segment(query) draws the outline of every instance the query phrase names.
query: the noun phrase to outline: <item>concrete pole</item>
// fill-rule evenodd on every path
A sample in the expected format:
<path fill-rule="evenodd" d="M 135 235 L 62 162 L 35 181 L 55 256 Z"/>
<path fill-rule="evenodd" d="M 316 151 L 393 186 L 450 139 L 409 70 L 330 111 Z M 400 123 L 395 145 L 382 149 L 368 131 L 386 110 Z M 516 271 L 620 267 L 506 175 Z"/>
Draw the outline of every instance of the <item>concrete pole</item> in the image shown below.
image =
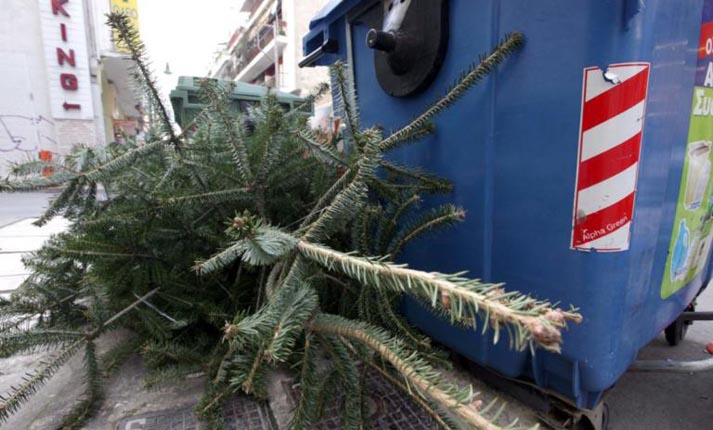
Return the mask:
<path fill-rule="evenodd" d="M 274 46 L 275 68 L 275 89 L 280 90 L 280 76 L 279 53 L 278 40 L 280 24 L 279 19 L 278 11 L 280 10 L 280 6 L 281 0 L 276 0 L 274 7 L 274 16 L 273 29 L 274 35 L 273 40 Z"/>

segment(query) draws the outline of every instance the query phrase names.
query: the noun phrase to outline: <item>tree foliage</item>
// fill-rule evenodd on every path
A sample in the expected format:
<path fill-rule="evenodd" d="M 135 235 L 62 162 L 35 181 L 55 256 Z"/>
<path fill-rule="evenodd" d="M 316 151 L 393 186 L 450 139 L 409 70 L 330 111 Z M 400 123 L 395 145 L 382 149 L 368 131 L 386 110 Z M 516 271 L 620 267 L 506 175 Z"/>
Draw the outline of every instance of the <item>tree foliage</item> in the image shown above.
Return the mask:
<path fill-rule="evenodd" d="M 78 428 L 100 403 L 106 372 L 119 366 L 116 359 L 133 350 L 141 354 L 151 372 L 146 385 L 154 385 L 202 370 L 210 380 L 197 412 L 218 428 L 220 402 L 236 390 L 264 398 L 268 373 L 277 367 L 291 367 L 302 390 L 291 428 L 308 430 L 320 419 L 328 393 L 342 392 L 345 429 L 363 426 L 363 382 L 358 364 L 369 366 L 406 391 L 445 428 L 455 428 L 453 415 L 470 428 L 500 429 L 493 407 L 481 409 L 471 389 L 447 383 L 436 368 L 444 364 L 443 355 L 396 311 L 400 298 L 406 293 L 456 324 L 494 330 L 496 340 L 505 329 L 514 348 L 539 347 L 558 352 L 567 320 L 579 321 L 580 315 L 556 308 L 551 303 L 457 274 L 426 273 L 392 262 L 410 241 L 426 233 L 458 223 L 466 216 L 463 209 L 449 204 L 419 212 L 420 194 L 450 190 L 450 183 L 424 172 L 384 160 L 386 150 L 414 143 L 434 130 L 432 121 L 522 44 L 522 36 L 512 33 L 469 71 L 436 103 L 404 127 L 386 136 L 379 128 L 362 129 L 356 97 L 346 64 L 337 63 L 331 70 L 334 96 L 345 127 L 333 137 L 311 130 L 297 110 L 286 112 L 271 93 L 258 106 L 240 114 L 228 109 L 228 85 L 207 79 L 200 85 L 206 108 L 182 134 L 174 130 L 154 83 L 142 45 L 124 15 L 111 14 L 109 24 L 129 50 L 136 73 L 155 118 L 144 143 L 133 142 L 104 149 L 78 145 L 62 162 L 16 165 L 14 179 L 0 183 L 0 190 L 13 191 L 63 185 L 63 190 L 37 224 L 41 224 L 62 213 L 72 225 L 25 261 L 34 273 L 9 300 L 0 303 L 0 351 L 5 355 L 42 348 L 56 351 L 49 361 L 2 397 L 0 419 L 6 419 L 73 355 L 83 348 L 87 382 L 85 396 L 65 419 L 64 428 Z M 129 328 L 136 337 L 103 357 L 97 356 L 95 340 L 101 333 L 117 327 Z M 47 179 L 37 174 L 46 166 L 55 172 Z M 307 102 L 327 91 L 322 85 Z"/>

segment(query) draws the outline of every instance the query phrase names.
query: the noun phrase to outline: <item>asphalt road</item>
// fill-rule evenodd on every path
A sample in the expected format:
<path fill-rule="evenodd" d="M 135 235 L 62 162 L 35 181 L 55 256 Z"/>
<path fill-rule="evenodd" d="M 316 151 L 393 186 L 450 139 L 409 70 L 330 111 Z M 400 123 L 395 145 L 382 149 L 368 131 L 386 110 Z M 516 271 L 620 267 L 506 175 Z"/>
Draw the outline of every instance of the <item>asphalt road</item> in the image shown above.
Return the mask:
<path fill-rule="evenodd" d="M 606 399 L 610 414 L 609 430 L 702 430 L 713 429 L 713 371 L 699 374 L 627 373 L 609 393 Z M 669 347 L 661 335 L 640 352 L 639 359 L 660 359 L 695 360 L 710 357 L 705 351 L 706 344 L 713 341 L 713 322 L 697 322 L 690 327 L 685 341 L 677 347 Z M 0 194 L 0 227 L 25 218 L 36 217 L 47 204 L 48 200 L 52 194 L 44 193 L 16 193 L 14 194 Z M 705 292 L 699 299 L 698 310 L 713 310 L 713 287 Z"/>

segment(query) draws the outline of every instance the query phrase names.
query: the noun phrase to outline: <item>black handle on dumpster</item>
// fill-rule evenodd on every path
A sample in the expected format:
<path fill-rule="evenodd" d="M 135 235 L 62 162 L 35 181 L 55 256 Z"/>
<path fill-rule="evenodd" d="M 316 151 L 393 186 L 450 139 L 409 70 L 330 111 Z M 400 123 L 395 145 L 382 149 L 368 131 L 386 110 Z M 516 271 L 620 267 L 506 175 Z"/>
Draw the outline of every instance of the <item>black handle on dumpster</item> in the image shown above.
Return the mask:
<path fill-rule="evenodd" d="M 308 67 L 312 65 L 321 57 L 325 54 L 335 53 L 338 52 L 338 42 L 333 39 L 327 39 L 321 46 L 313 51 L 300 61 L 297 65 L 301 68 Z"/>
<path fill-rule="evenodd" d="M 368 48 L 375 49 L 385 52 L 392 52 L 396 49 L 397 41 L 396 35 L 392 32 L 386 31 L 380 31 L 375 29 L 371 29 L 368 33 L 366 39 Z"/>

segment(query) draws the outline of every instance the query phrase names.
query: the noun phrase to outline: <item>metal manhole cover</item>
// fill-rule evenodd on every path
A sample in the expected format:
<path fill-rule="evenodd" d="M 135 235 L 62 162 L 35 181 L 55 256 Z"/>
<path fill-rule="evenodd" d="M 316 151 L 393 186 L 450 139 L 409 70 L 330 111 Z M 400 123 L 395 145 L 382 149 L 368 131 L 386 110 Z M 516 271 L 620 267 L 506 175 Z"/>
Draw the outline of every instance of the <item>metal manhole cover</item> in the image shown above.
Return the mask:
<path fill-rule="evenodd" d="M 367 390 L 370 402 L 369 430 L 435 430 L 439 429 L 438 425 L 411 399 L 374 371 L 369 371 L 367 378 Z M 341 397 L 326 408 L 324 414 L 325 418 L 316 425 L 314 429 L 323 430 L 330 430 L 342 428 L 342 404 L 343 400 Z M 288 389 L 293 408 L 299 395 L 299 390 L 294 388 Z"/>
<path fill-rule="evenodd" d="M 270 414 L 269 407 L 245 396 L 237 396 L 224 404 L 225 430 L 275 430 Z M 199 423 L 193 412 L 193 406 L 177 409 L 167 410 L 143 414 L 123 419 L 118 425 L 117 430 L 200 430 Z"/>

